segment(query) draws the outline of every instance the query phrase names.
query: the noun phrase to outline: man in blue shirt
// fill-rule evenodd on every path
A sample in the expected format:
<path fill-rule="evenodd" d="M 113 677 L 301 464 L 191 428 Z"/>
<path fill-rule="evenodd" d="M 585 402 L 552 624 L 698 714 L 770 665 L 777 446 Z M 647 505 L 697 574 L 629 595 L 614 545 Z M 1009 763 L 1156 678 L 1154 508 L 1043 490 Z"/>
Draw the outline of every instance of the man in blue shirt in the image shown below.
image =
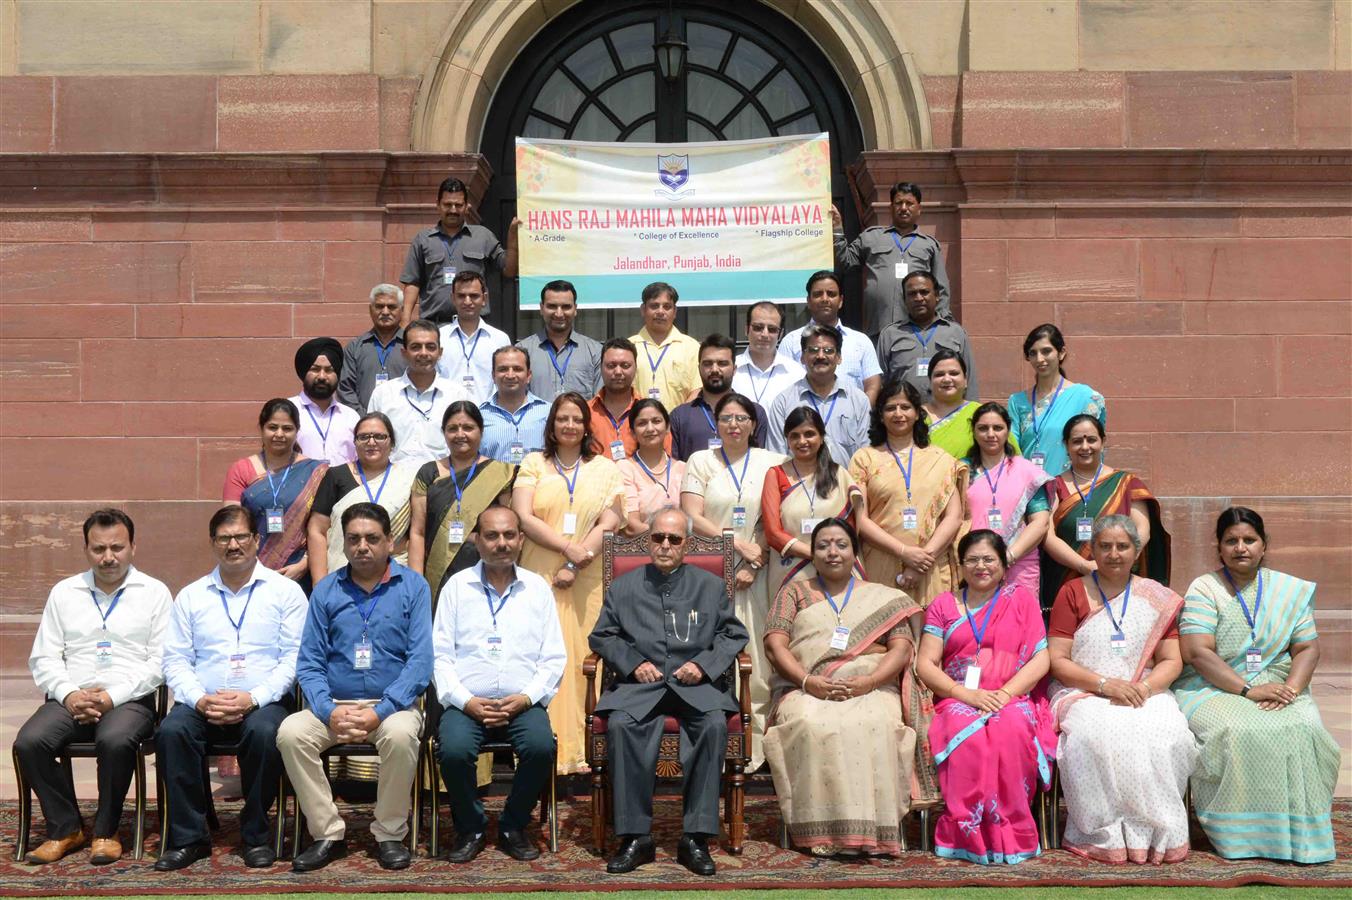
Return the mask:
<path fill-rule="evenodd" d="M 550 404 L 528 390 L 532 377 L 530 356 L 518 346 L 507 345 L 494 350 L 491 361 L 495 391 L 479 406 L 485 423 L 479 451 L 488 458 L 518 466 L 528 453 L 544 449 L 544 431 Z"/>
<path fill-rule="evenodd" d="M 209 522 L 210 547 L 219 564 L 212 572 L 182 589 L 174 603 L 164 646 L 163 670 L 176 702 L 157 733 L 157 759 L 168 788 L 168 829 L 166 843 L 154 868 L 160 871 L 179 870 L 211 854 L 204 785 L 201 775 L 208 742 L 237 743 L 244 803 L 240 816 L 244 863 L 253 869 L 271 866 L 276 858 L 269 840 L 268 811 L 274 801 L 283 764 L 275 742 L 279 727 L 294 707 L 291 692 L 308 601 L 298 583 L 261 565 L 257 560 L 258 530 L 252 515 L 245 508 L 232 504 L 217 511 Z"/>
<path fill-rule="evenodd" d="M 344 512 L 341 520 L 347 565 L 329 574 L 313 590 L 297 663 L 297 676 L 308 708 L 287 717 L 278 733 L 278 746 L 314 843 L 294 858 L 292 870 L 302 872 L 318 869 L 346 853 L 344 820 L 338 814 L 320 755 L 337 743 L 374 743 L 381 759 L 372 830 L 378 844 L 377 857 L 383 869 L 407 868 L 412 856 L 403 843 L 407 835 L 411 788 L 416 775 L 423 713 L 415 705 L 430 680 L 432 669 L 430 589 L 421 576 L 390 558 L 393 544 L 388 513 L 375 503 L 356 503 Z"/>

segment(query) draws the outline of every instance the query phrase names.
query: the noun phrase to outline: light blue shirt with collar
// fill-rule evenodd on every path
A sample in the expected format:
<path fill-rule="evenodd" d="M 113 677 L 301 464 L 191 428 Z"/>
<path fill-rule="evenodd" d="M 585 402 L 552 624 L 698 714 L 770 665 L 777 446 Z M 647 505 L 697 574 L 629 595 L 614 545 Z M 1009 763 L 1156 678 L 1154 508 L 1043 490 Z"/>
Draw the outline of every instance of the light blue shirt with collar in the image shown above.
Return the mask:
<path fill-rule="evenodd" d="M 222 583 L 218 568 L 179 591 L 173 605 L 164 644 L 163 665 L 165 679 L 177 701 L 194 707 L 203 696 L 222 690 L 248 691 L 260 707 L 286 697 L 295 681 L 297 659 L 308 606 L 304 590 L 295 582 L 257 562 L 248 582 L 235 593 Z M 244 676 L 238 681 L 231 679 L 231 656 L 244 655 Z"/>
<path fill-rule="evenodd" d="M 498 404 L 498 395 L 496 389 L 490 398 L 479 404 L 484 420 L 484 426 L 480 449 L 481 454 L 495 460 L 511 464 L 519 464 L 521 459 L 512 459 L 511 445 L 519 440 L 523 447 L 522 459 L 531 452 L 544 450 L 544 432 L 550 406 L 546 401 L 532 393 L 528 392 L 523 404 L 515 413 L 511 413 Z"/>
<path fill-rule="evenodd" d="M 863 333 L 838 322 L 835 327 L 842 336 L 841 358 L 837 370 L 837 375 L 845 379 L 860 392 L 864 391 L 864 381 L 870 377 L 883 375 L 874 343 Z M 808 325 L 804 325 L 784 336 L 778 351 L 801 364 L 802 360 L 801 337 Z"/>
<path fill-rule="evenodd" d="M 770 406 L 769 449 L 788 455 L 788 449 L 783 430 L 788 414 L 797 406 L 810 406 L 815 407 L 825 422 L 827 448 L 833 459 L 842 466 L 848 466 L 853 454 L 859 449 L 868 445 L 868 431 L 872 408 L 863 392 L 837 377 L 835 388 L 828 397 L 823 398 L 814 393 L 806 377 L 782 392 Z"/>
<path fill-rule="evenodd" d="M 485 584 L 481 562 L 452 576 L 440 592 L 433 626 L 434 680 L 438 697 L 444 706 L 462 709 L 474 696 L 498 699 L 514 694 L 524 694 L 534 704 L 547 704 L 557 691 L 568 658 L 553 592 L 542 576 L 516 565 L 514 579 L 503 598 Z M 491 595 L 495 609 L 502 604 L 494 616 L 488 604 Z M 501 638 L 500 643 L 489 643 L 491 637 Z"/>

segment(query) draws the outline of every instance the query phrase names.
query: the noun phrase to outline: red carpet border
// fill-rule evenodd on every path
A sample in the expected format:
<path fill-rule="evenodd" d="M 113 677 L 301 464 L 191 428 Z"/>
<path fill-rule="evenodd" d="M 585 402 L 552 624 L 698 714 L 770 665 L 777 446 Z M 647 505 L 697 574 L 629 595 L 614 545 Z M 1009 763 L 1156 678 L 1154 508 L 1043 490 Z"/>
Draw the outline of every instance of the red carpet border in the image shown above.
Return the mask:
<path fill-rule="evenodd" d="M 1194 822 L 1193 853 L 1184 863 L 1165 866 L 1112 866 L 1089 862 L 1060 849 L 1013 867 L 983 867 L 912 851 L 898 859 L 857 861 L 819 860 L 778 847 L 779 812 L 772 796 L 747 798 L 749 838 L 740 858 L 716 850 L 718 874 L 710 879 L 694 877 L 673 860 L 681 813 L 678 800 L 659 801 L 655 836 L 659 844 L 658 862 L 625 876 L 609 876 L 590 848 L 590 810 L 584 798 L 561 804 L 560 852 L 527 864 L 512 860 L 491 845 L 475 862 L 461 867 L 420 855 L 409 870 L 386 873 L 373 858 L 368 806 L 347 808 L 349 856 L 318 872 L 298 876 L 284 860 L 267 870 L 246 870 L 238 854 L 237 804 L 218 803 L 223 829 L 215 836 L 213 857 L 178 873 L 157 873 L 151 869 L 157 850 L 157 835 L 147 841 L 145 859 L 103 867 L 90 866 L 86 849 L 55 865 L 31 867 L 12 861 L 18 804 L 0 804 L 0 834 L 4 835 L 0 865 L 0 895 L 28 896 L 160 894 L 179 895 L 216 893 L 383 892 L 603 891 L 629 889 L 873 888 L 995 886 L 1175 886 L 1230 887 L 1247 884 L 1352 888 L 1352 801 L 1338 800 L 1333 811 L 1338 860 L 1327 865 L 1307 866 L 1260 860 L 1225 861 L 1211 853 Z M 130 820 L 124 820 L 122 839 L 129 842 Z M 34 835 L 41 836 L 40 822 L 34 822 Z M 490 809 L 501 807 L 499 799 L 489 801 Z"/>

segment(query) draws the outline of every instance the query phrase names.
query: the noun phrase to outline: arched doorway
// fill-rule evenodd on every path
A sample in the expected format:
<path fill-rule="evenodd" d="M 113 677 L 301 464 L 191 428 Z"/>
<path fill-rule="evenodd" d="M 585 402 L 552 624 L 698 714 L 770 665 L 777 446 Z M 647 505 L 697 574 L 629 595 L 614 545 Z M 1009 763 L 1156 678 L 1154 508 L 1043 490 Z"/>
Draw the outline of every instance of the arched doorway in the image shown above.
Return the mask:
<path fill-rule="evenodd" d="M 825 131 L 831 134 L 833 201 L 845 217 L 848 233 L 858 230 L 854 205 L 850 197 L 844 166 L 864 149 L 854 104 L 824 52 L 795 24 L 764 4 L 682 0 L 672 12 L 662 0 L 618 4 L 593 0 L 583 0 L 543 28 L 520 53 L 499 84 L 487 116 L 480 150 L 494 169 L 493 183 L 480 205 L 484 223 L 503 235 L 516 209 L 514 143 L 516 136 L 606 141 L 674 142 L 744 139 Z M 590 312 L 579 318 L 578 329 L 595 336 L 633 333 L 638 329 L 637 296 L 634 309 Z M 652 44 L 670 28 L 690 46 L 680 79 L 670 83 L 660 74 Z M 698 335 L 718 330 L 741 338 L 740 310 L 692 309 L 682 327 Z M 539 327 L 534 312 L 517 317 L 514 284 L 503 284 L 505 302 L 494 305 L 495 324 L 520 336 Z"/>

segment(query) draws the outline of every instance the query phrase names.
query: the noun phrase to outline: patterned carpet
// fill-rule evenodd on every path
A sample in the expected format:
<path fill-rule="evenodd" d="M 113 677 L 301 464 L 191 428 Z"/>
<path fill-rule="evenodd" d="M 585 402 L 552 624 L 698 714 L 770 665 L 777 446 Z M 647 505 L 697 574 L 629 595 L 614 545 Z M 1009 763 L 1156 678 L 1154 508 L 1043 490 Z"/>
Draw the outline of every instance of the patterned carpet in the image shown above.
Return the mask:
<path fill-rule="evenodd" d="M 1327 865 L 1307 866 L 1265 861 L 1224 861 L 1210 853 L 1201 832 L 1193 833 L 1194 853 L 1182 864 L 1159 867 L 1101 865 L 1056 850 L 1018 866 L 986 868 L 913 851 L 899 859 L 856 862 L 815 859 L 777 847 L 778 812 L 772 797 L 747 797 L 748 843 L 740 858 L 716 850 L 719 873 L 709 880 L 692 876 L 673 860 L 679 828 L 679 801 L 659 801 L 656 833 L 659 849 L 658 862 L 625 876 L 606 876 L 603 861 L 590 852 L 590 810 L 585 798 L 561 804 L 560 852 L 527 864 L 513 861 L 491 846 L 472 865 L 454 866 L 422 856 L 405 872 L 384 872 L 369 854 L 373 845 L 367 828 L 369 808 L 354 807 L 347 811 L 351 854 L 320 872 L 297 876 L 284 861 L 269 870 L 245 870 L 238 855 L 235 804 L 220 804 L 223 831 L 215 837 L 216 855 L 181 872 L 164 874 L 151 870 L 158 837 L 150 837 L 142 863 L 127 858 L 113 867 L 92 867 L 85 852 L 54 865 L 35 868 L 12 862 L 18 804 L 0 804 L 0 853 L 0 896 L 27 896 L 159 894 L 408 891 L 442 892 L 536 890 L 697 889 L 1014 886 L 1188 886 L 1227 887 L 1253 883 L 1352 888 L 1352 800 L 1336 801 L 1334 815 L 1338 860 Z M 123 838 L 130 836 L 130 818 L 123 823 Z"/>

